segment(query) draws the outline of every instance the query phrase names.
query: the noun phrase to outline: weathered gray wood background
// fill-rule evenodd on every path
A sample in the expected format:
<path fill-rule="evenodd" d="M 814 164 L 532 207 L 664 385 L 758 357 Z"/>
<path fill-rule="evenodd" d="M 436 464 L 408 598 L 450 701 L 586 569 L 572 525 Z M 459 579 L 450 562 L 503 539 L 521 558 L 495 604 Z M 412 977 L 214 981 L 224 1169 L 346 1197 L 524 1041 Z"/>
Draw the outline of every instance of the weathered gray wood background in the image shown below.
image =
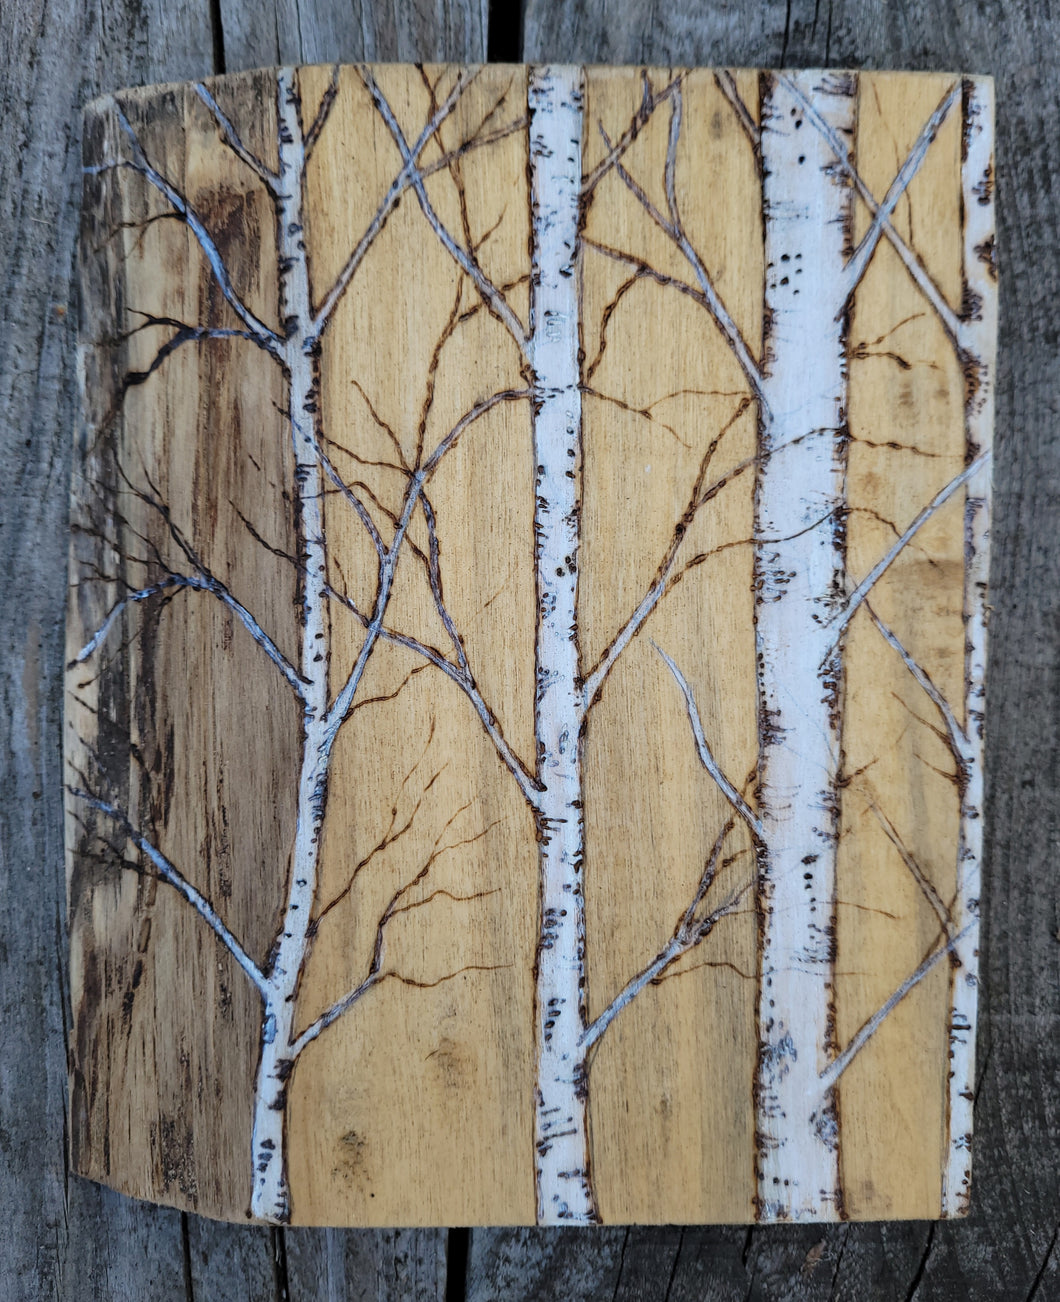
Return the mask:
<path fill-rule="evenodd" d="M 1045 0 L 554 0 L 528 0 L 521 20 L 517 4 L 465 0 L 0 0 L 0 463 L 6 470 L 0 500 L 0 956 L 0 1299 L 208 1300 L 521 1299 L 991 1299 L 1060 1299 L 1060 667 L 1060 194 L 1060 7 Z M 68 458 L 76 402 L 74 266 L 81 104 L 102 90 L 276 63 L 370 59 L 479 61 L 486 58 L 781 66 L 834 65 L 969 70 L 997 76 L 1002 318 L 990 706 L 990 827 L 974 1214 L 966 1223 L 697 1230 L 338 1232 L 227 1227 L 132 1202 L 66 1175 L 64 1158 L 65 1000 L 60 732 Z"/>

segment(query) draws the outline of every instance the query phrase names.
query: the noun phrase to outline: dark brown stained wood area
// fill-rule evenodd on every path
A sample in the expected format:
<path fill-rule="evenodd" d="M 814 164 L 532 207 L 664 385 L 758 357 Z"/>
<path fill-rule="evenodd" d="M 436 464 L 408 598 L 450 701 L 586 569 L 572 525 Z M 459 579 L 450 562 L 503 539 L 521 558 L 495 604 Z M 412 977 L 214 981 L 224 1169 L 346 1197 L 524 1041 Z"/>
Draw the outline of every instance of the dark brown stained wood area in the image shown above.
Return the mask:
<path fill-rule="evenodd" d="M 7 73 L 0 89 L 0 242 L 2 249 L 0 368 L 3 451 L 11 472 L 0 510 L 0 563 L 12 578 L 0 608 L 0 1021 L 4 1031 L 0 1084 L 0 1296 L 14 1299 L 547 1298 L 622 1299 L 1048 1299 L 1060 1295 L 1060 1141 L 1058 1008 L 1060 949 L 1055 860 L 1060 820 L 1060 464 L 1056 308 L 1060 271 L 1056 186 L 1060 165 L 1060 19 L 1030 0 L 978 9 L 946 3 L 691 3 L 527 0 L 519 49 L 505 32 L 504 56 L 620 63 L 966 69 L 996 76 L 1002 318 L 996 437 L 984 960 L 976 1096 L 976 1178 L 971 1215 L 963 1222 L 754 1229 L 549 1231 L 311 1231 L 229 1227 L 125 1199 L 65 1174 L 66 954 L 62 853 L 60 730 L 68 469 L 76 412 L 74 265 L 82 104 L 104 90 L 290 61 L 423 58 L 473 61 L 499 49 L 482 3 L 184 3 L 180 4 L 12 0 L 0 12 Z"/>

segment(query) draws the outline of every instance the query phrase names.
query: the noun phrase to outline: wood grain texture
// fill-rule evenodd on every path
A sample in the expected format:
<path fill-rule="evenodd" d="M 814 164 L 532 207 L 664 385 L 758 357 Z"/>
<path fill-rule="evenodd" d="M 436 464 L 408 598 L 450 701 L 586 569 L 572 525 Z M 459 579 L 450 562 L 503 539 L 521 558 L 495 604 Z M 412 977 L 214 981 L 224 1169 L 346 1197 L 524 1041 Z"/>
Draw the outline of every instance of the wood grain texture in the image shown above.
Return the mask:
<path fill-rule="evenodd" d="M 995 280 L 963 283 L 992 251 L 989 83 L 935 76 L 542 68 L 358 65 L 263 72 L 102 98 L 87 110 L 82 265 L 85 420 L 74 471 L 66 734 L 73 1025 L 71 1123 L 74 1169 L 134 1194 L 231 1219 L 361 1224 L 529 1221 L 545 1224 L 867 1218 L 962 1212 L 967 1164 L 943 1203 L 941 1154 L 968 1150 L 968 1121 L 946 1138 L 947 956 L 966 941 L 951 983 L 969 996 L 952 1018 L 953 1062 L 974 1031 L 977 881 L 957 891 L 958 825 L 980 826 L 981 780 L 963 668 L 962 600 L 974 619 L 986 597 L 961 520 L 988 489 Z M 415 294 L 386 293 L 415 266 Z"/>
<path fill-rule="evenodd" d="M 995 569 L 1005 575 L 992 626 L 991 891 L 986 902 L 987 958 L 977 1117 L 980 1181 L 971 1219 L 960 1225 L 848 1226 L 836 1230 L 684 1231 L 679 1236 L 487 1231 L 475 1232 L 469 1280 L 471 1296 L 850 1298 L 1048 1298 L 1058 1285 L 1058 1112 L 1049 1083 L 1058 1079 L 1056 903 L 1050 870 L 1060 820 L 1057 739 L 1060 486 L 1055 301 L 1058 289 L 1058 21 L 1036 4 L 1009 2 L 983 13 L 952 3 L 885 4 L 866 0 L 830 5 L 548 4 L 529 5 L 526 56 L 774 65 L 782 63 L 972 68 L 998 76 L 1004 278 Z M 15 471 L 0 526 L 14 597 L 3 605 L 3 820 L 1 889 L 8 926 L 0 969 L 10 1062 L 0 1085 L 2 1250 L 12 1297 L 186 1298 L 179 1217 L 63 1177 L 61 814 L 54 794 L 58 765 L 66 463 L 74 413 L 70 284 L 76 215 L 78 132 L 70 128 L 80 104 L 110 86 L 215 72 L 206 9 L 172 11 L 109 4 L 92 12 L 68 3 L 41 7 L 20 0 L 2 9 L 3 42 L 14 51 L 3 87 L 3 315 L 23 328 L 4 331 L 4 462 Z M 290 1297 L 401 1296 L 371 1233 L 286 1232 L 315 1263 L 300 1275 L 288 1253 Z M 276 36 L 272 17 L 255 32 L 257 6 L 244 22 L 265 56 Z M 250 1244 L 263 1232 L 210 1225 L 219 1239 Z M 396 51 L 362 49 L 354 32 L 344 56 L 396 57 Z"/>
<path fill-rule="evenodd" d="M 229 72 L 272 66 L 357 61 L 483 61 L 486 55 L 487 7 L 485 0 L 377 0 L 272 0 L 252 7 L 239 0 L 220 0 L 218 39 L 224 63 L 212 71 Z"/>

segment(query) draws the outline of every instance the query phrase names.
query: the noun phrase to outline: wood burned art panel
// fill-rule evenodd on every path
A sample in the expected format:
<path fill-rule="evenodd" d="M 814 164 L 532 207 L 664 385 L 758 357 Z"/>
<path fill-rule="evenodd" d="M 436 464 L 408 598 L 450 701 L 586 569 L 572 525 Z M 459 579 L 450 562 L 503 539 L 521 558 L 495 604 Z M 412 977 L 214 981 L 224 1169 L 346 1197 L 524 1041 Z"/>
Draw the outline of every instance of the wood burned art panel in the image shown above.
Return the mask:
<path fill-rule="evenodd" d="M 959 1216 L 968 1206 L 982 812 L 985 622 L 996 291 L 990 81 L 941 75 L 650 69 L 359 66 L 256 73 L 110 96 L 88 110 L 82 243 L 84 419 L 75 463 L 66 738 L 72 994 L 71 1139 L 75 1169 L 130 1193 L 225 1218 L 313 1224 L 663 1223 Z"/>

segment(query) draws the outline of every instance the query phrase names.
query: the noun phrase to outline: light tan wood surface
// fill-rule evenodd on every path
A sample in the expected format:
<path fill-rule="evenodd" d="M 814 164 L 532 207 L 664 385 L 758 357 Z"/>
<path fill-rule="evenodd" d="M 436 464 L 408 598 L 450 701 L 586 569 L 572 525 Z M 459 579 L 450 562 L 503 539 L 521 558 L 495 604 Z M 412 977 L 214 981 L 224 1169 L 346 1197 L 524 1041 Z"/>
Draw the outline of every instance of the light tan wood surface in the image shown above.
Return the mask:
<path fill-rule="evenodd" d="M 816 1045 L 837 1170 L 834 1189 L 805 1203 L 773 1204 L 763 1157 L 761 938 L 769 925 L 762 813 L 761 553 L 773 544 L 755 506 L 773 344 L 766 312 L 769 143 L 759 104 L 787 93 L 780 74 L 560 69 L 555 84 L 580 91 L 573 276 L 578 314 L 553 328 L 543 307 L 551 253 L 531 196 L 557 158 L 532 144 L 551 86 L 545 69 L 377 66 L 256 73 L 118 95 L 88 110 L 82 240 L 84 421 L 75 469 L 65 734 L 72 985 L 71 1147 L 77 1171 L 133 1194 L 217 1216 L 328 1224 L 677 1223 L 959 1215 L 963 1136 L 950 1134 L 953 984 L 974 975 L 975 924 L 954 921 L 967 881 L 958 872 L 980 760 L 964 627 L 983 606 L 982 540 L 965 541 L 990 468 L 981 458 L 993 303 L 967 293 L 968 138 L 990 83 L 940 75 L 864 73 L 847 78 L 855 130 L 827 171 L 852 212 L 846 255 L 881 237 L 844 308 L 843 501 L 828 517 L 842 541 L 851 614 L 842 642 L 834 897 L 820 905 L 831 935 L 827 1041 Z M 577 349 L 577 547 L 557 577 L 576 588 L 577 699 L 589 681 L 576 747 L 584 833 L 572 909 L 585 912 L 581 1032 L 599 1036 L 576 1059 L 584 1156 L 581 1209 L 551 1188 L 542 1148 L 542 942 L 551 759 L 536 695 L 547 584 L 540 557 L 546 348 L 567 329 Z M 290 1063 L 282 1068 L 283 1190 L 256 1198 L 269 1001 L 293 1009 Z M 315 804 L 300 787 L 313 734 L 312 682 L 336 725 Z M 872 212 L 954 87 L 883 235 Z M 284 97 L 290 92 L 308 161 L 285 173 Z M 937 503 L 862 601 L 858 586 L 933 501 Z M 277 977 L 280 939 L 309 919 L 288 987 Z M 300 859 L 297 830 L 319 814 L 319 849 Z M 290 251 L 305 265 L 309 303 L 296 304 Z M 627 1005 L 620 992 L 679 941 Z M 431 122 L 414 167 L 402 159 L 396 133 L 413 147 Z M 302 231 L 291 224 L 291 180 L 301 188 Z M 309 914 L 292 891 L 310 863 Z M 750 354 L 742 366 L 716 306 Z"/>

